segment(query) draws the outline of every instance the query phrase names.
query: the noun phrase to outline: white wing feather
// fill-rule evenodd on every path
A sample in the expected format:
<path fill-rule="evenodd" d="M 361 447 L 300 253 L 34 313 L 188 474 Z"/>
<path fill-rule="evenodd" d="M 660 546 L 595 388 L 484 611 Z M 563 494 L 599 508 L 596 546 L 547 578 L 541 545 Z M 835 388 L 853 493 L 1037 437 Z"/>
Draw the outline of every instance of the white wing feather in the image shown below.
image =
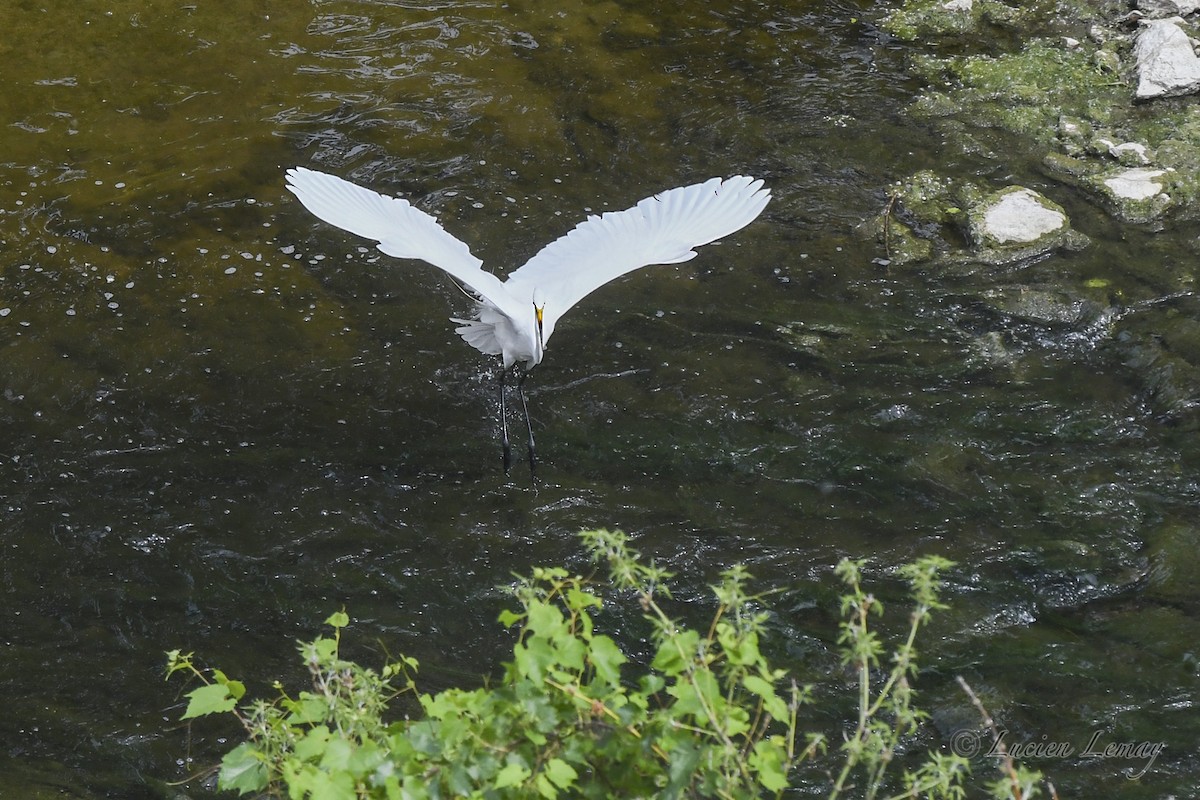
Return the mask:
<path fill-rule="evenodd" d="M 525 310 L 524 305 L 516 303 L 497 277 L 481 269 L 482 261 L 471 254 L 467 245 L 444 230 L 434 217 L 414 207 L 404 199 L 383 195 L 334 176 L 300 167 L 287 170 L 288 188 L 310 212 L 325 222 L 362 237 L 378 242 L 378 250 L 398 258 L 419 259 L 444 270 L 506 313 L 513 314 Z"/>
<path fill-rule="evenodd" d="M 509 276 L 504 285 L 514 297 L 529 297 L 536 286 L 547 303 L 544 339 L 548 339 L 558 318 L 589 293 L 626 273 L 648 265 L 681 263 L 696 256 L 695 248 L 712 242 L 745 227 L 761 213 L 771 196 L 761 180 L 736 175 L 723 181 L 718 177 L 699 184 L 672 189 L 643 200 L 630 209 L 593 216 L 547 246 Z"/>

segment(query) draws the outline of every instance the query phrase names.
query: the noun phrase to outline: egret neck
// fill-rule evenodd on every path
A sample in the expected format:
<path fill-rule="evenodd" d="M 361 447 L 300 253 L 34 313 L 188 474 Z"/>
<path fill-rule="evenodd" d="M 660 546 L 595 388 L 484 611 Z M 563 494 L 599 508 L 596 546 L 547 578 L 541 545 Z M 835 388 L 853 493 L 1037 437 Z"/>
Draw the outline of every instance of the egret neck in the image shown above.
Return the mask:
<path fill-rule="evenodd" d="M 543 333 L 545 300 L 539 306 L 536 292 L 533 304 L 536 323 L 535 328 L 535 336 L 534 359 L 530 365 L 531 367 L 542 361 L 544 350 L 544 340 Z"/>

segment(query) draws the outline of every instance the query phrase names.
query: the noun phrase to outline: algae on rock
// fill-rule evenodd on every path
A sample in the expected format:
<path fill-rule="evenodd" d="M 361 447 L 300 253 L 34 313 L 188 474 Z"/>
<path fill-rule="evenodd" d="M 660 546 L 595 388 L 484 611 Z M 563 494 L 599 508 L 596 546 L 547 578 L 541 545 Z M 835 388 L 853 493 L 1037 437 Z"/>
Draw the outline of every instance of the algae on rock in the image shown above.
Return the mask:
<path fill-rule="evenodd" d="M 1200 110 L 1193 103 L 1157 100 L 1151 104 L 1135 103 L 1134 35 L 1121 27 L 1125 8 L 1119 3 L 1032 3 L 1010 13 L 998 11 L 995 0 L 958 4 L 925 0 L 910 0 L 885 20 L 885 27 L 899 37 L 932 41 L 926 53 L 912 57 L 913 70 L 929 83 L 908 109 L 913 118 L 934 126 L 959 152 L 999 162 L 1014 146 L 1031 152 L 1052 179 L 1084 190 L 1095 203 L 1123 222 L 1139 223 L 1200 216 Z M 999 25 L 1014 38 L 1013 48 L 997 54 L 994 42 L 980 44 L 974 53 L 963 55 L 961 40 L 949 56 L 938 53 L 939 33 L 970 20 L 976 25 Z M 1188 27 L 1182 20 L 1175 19 L 1166 24 Z"/>
<path fill-rule="evenodd" d="M 979 31 L 986 24 L 1013 24 L 1026 10 L 993 0 L 910 0 L 885 20 L 885 29 L 899 38 L 909 41 L 942 37 L 952 37 Z"/>
<path fill-rule="evenodd" d="M 1059 121 L 1064 115 L 1086 121 L 1091 125 L 1105 125 L 1110 121 L 1115 106 L 1128 102 L 1127 88 L 1096 67 L 1092 52 L 1082 46 L 1072 48 L 1037 40 L 1019 51 L 998 56 L 979 55 L 919 60 L 918 65 L 932 83 L 948 88 L 927 90 L 910 108 L 918 119 L 935 123 L 946 118 L 956 119 L 971 127 L 1000 129 L 1023 135 L 1044 148 L 1053 145 L 1059 137 Z"/>
<path fill-rule="evenodd" d="M 915 261 L 933 260 L 938 255 L 957 263 L 970 262 L 994 265 L 1012 263 L 1036 257 L 1061 248 L 1080 249 L 1088 244 L 1088 238 L 1073 229 L 1065 211 L 1057 204 L 1037 192 L 1022 186 L 1012 186 L 990 193 L 969 182 L 956 182 L 922 170 L 897 186 L 887 211 L 876 218 L 872 231 L 883 240 L 891 263 L 901 265 Z"/>

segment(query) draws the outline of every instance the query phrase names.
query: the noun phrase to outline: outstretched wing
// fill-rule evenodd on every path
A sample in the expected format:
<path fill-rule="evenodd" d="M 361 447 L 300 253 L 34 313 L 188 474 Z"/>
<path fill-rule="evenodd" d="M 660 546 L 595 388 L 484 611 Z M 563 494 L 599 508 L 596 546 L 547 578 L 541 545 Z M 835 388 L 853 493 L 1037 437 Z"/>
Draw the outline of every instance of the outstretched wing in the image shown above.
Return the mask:
<path fill-rule="evenodd" d="M 630 209 L 593 216 L 547 246 L 508 277 L 505 285 L 514 296 L 527 297 L 537 288 L 546 303 L 544 340 L 549 338 L 557 318 L 595 289 L 629 272 L 647 265 L 681 263 L 696 256 L 695 248 L 740 230 L 760 214 L 771 197 L 762 181 L 741 175 L 723 180 L 717 177 L 699 184 L 668 190 L 643 200 Z"/>
<path fill-rule="evenodd" d="M 434 217 L 414 207 L 406 200 L 383 195 L 331 175 L 300 167 L 287 170 L 288 188 L 311 213 L 328 223 L 359 236 L 378 242 L 379 251 L 398 258 L 419 259 L 442 269 L 508 314 L 517 313 L 525 307 L 514 302 L 502 283 L 496 276 L 481 269 L 482 261 L 471 254 L 468 246 L 444 230 Z"/>

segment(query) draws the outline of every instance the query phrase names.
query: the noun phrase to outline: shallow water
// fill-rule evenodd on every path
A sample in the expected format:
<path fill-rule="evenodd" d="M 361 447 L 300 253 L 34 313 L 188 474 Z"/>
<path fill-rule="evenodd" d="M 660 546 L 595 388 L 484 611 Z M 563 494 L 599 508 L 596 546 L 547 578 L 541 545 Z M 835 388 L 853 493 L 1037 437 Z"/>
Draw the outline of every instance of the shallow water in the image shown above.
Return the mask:
<path fill-rule="evenodd" d="M 882 10 L 870 3 L 681 3 L 666 11 L 619 3 L 275 2 L 141 3 L 137 12 L 46 0 L 1 10 L 4 127 L 0 129 L 0 363 L 6 422 L 0 435 L 1 625 L 0 796 L 157 797 L 205 789 L 165 787 L 212 762 L 230 731 L 179 727 L 178 687 L 162 683 L 163 650 L 190 649 L 266 694 L 271 679 L 298 675 L 292 644 L 343 605 L 368 658 L 374 641 L 418 657 L 433 688 L 494 668 L 508 641 L 493 620 L 505 601 L 495 587 L 534 563 L 579 562 L 578 529 L 617 526 L 678 573 L 682 613 L 703 613 L 704 584 L 731 562 L 746 561 L 765 586 L 783 587 L 775 622 L 789 666 L 812 679 L 829 680 L 838 557 L 871 557 L 880 595 L 901 604 L 892 568 L 925 552 L 957 560 L 947 591 L 953 607 L 930 630 L 919 688 L 935 716 L 925 744 L 936 748 L 978 720 L 952 679 L 964 674 L 1016 739 L 1166 743 L 1166 750 L 1136 783 L 1131 760 L 1082 756 L 1030 762 L 1052 777 L 1061 795 L 1181 796 L 1197 789 L 1194 555 L 1198 451 L 1195 433 L 1137 367 L 1141 342 L 1194 325 L 1192 227 L 1157 232 L 1120 227 L 1016 158 L 1002 176 L 965 157 L 940 155 L 939 139 L 902 116 L 916 88 L 903 69 L 904 53 L 873 26 Z M 494 367 L 458 339 L 447 320 L 470 303 L 433 269 L 383 259 L 365 243 L 313 220 L 281 187 L 290 165 L 321 168 L 415 200 L 502 274 L 592 211 L 622 208 L 659 189 L 736 171 L 766 178 L 775 198 L 760 221 L 685 265 L 644 270 L 596 293 L 566 317 L 529 386 L 541 462 L 540 483 L 499 470 Z M 943 169 L 1040 187 L 1068 209 L 1093 246 L 1009 271 L 884 270 L 858 225 L 882 209 L 889 182 L 935 163 Z M 1096 306 L 1060 320 L 1022 313 L 1022 291 L 1067 285 Z M 834 679 L 823 688 L 825 720 L 842 701 Z"/>

